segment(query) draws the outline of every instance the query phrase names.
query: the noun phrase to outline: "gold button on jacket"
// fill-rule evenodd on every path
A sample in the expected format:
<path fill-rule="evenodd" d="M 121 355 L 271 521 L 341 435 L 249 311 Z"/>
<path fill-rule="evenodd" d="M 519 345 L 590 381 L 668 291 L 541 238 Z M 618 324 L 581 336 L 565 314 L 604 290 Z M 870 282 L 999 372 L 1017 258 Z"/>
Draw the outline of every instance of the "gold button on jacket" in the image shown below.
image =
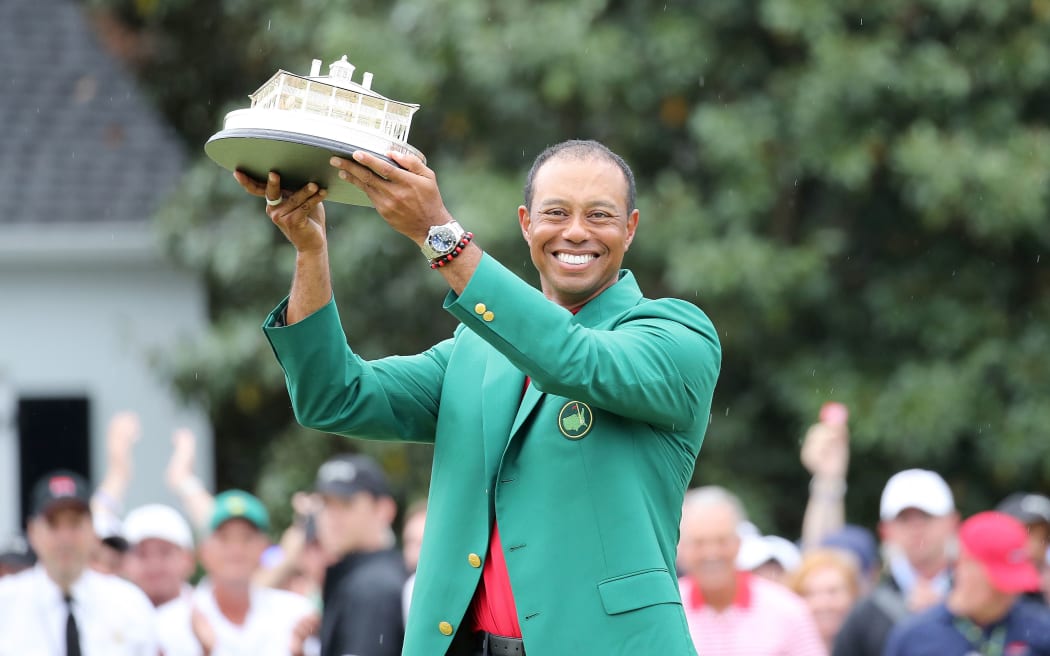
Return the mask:
<path fill-rule="evenodd" d="M 453 631 L 452 625 L 448 622 L 442 621 L 444 622 L 440 622 L 438 626 L 439 630 L 442 634 L 447 636 L 452 635 Z"/>
<path fill-rule="evenodd" d="M 480 567 L 482 563 L 481 559 L 478 554 L 474 553 L 470 553 L 468 557 L 468 561 L 471 566 L 475 568 Z"/>

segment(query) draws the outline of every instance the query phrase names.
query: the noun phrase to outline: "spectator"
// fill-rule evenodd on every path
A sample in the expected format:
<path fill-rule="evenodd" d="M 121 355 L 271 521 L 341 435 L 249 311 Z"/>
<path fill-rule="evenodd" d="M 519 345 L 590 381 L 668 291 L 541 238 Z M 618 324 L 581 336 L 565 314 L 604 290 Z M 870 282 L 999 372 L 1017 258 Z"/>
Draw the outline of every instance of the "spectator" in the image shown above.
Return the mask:
<path fill-rule="evenodd" d="M 414 573 L 417 567 L 423 538 L 426 515 L 426 500 L 411 504 L 405 512 L 402 530 L 402 550 L 407 572 Z"/>
<path fill-rule="evenodd" d="M 1050 656 L 1050 613 L 1044 606 L 1021 600 L 1019 594 L 1039 587 L 1039 574 L 1027 557 L 1025 528 L 1019 521 L 1000 512 L 982 512 L 964 522 L 959 532 L 960 552 L 956 568 L 954 585 L 945 602 L 903 622 L 892 631 L 884 655 L 889 656 L 968 656 L 974 654 L 992 654 L 1010 656 Z"/>
<path fill-rule="evenodd" d="M 124 523 L 125 535 L 131 547 L 125 561 L 125 570 L 127 578 L 141 588 L 156 608 L 182 597 L 188 597 L 193 591 L 188 582 L 195 571 L 196 565 L 192 532 L 186 520 L 173 507 L 157 504 L 152 504 L 133 509 L 127 516 Z"/>
<path fill-rule="evenodd" d="M 24 536 L 18 533 L 0 544 L 0 578 L 26 570 L 35 564 L 36 559 Z"/>
<path fill-rule="evenodd" d="M 196 437 L 190 429 L 180 428 L 173 432 L 173 451 L 166 472 L 166 480 L 169 487 L 180 499 L 193 527 L 201 533 L 205 532 L 214 512 L 214 498 L 194 472 Z"/>
<path fill-rule="evenodd" d="M 840 530 L 845 524 L 845 497 L 847 486 L 846 481 L 849 459 L 848 409 L 840 403 L 828 402 L 822 407 L 818 422 L 812 425 L 806 433 L 801 451 L 801 462 L 811 474 L 810 492 L 803 520 L 801 544 L 804 550 L 818 546 L 825 537 Z"/>
<path fill-rule="evenodd" d="M 100 539 L 92 556 L 91 567 L 100 573 L 124 575 L 124 561 L 130 547 L 123 533 L 121 518 L 124 497 L 132 476 L 132 447 L 141 437 L 141 425 L 137 414 L 129 411 L 122 411 L 113 415 L 108 425 L 106 438 L 107 464 L 104 478 L 93 494 L 91 500 L 92 517 L 96 534 Z"/>
<path fill-rule="evenodd" d="M 698 652 L 704 656 L 821 656 L 827 653 L 812 617 L 804 602 L 784 587 L 737 569 L 735 563 L 741 542 L 737 527 L 746 519 L 738 498 L 722 488 L 711 486 L 687 492 L 683 508 L 679 556 L 685 575 L 680 580 L 680 587 L 689 629 Z"/>
<path fill-rule="evenodd" d="M 820 543 L 820 547 L 834 549 L 850 556 L 854 561 L 860 575 L 860 596 L 866 596 L 878 582 L 880 575 L 881 563 L 875 538 L 869 529 L 855 525 L 845 525 L 840 529 L 824 537 Z"/>
<path fill-rule="evenodd" d="M 390 493 L 385 474 L 371 458 L 363 455 L 341 455 L 328 460 L 319 468 L 315 490 L 324 500 L 318 518 L 318 536 L 322 547 L 335 562 L 326 570 L 323 595 L 324 609 L 321 626 L 321 656 L 340 656 L 348 653 L 357 656 L 396 656 L 401 654 L 404 637 L 402 596 L 406 573 L 402 556 L 395 547 L 391 525 L 396 514 L 396 505 Z"/>
<path fill-rule="evenodd" d="M 319 611 L 322 607 L 322 588 L 325 570 L 329 563 L 329 558 L 321 546 L 317 536 L 316 516 L 312 514 L 301 516 L 297 513 L 292 523 L 282 535 L 280 543 L 272 546 L 264 553 L 262 567 L 255 577 L 256 584 L 288 590 L 304 596 L 311 600 Z"/>
<path fill-rule="evenodd" d="M 1023 522 L 1027 529 L 1027 551 L 1030 561 L 1041 574 L 1047 569 L 1046 563 L 1048 550 L 1050 546 L 1050 499 L 1043 495 L 1027 493 L 1018 493 L 1005 498 L 996 509 Z M 1025 599 L 1046 603 L 1045 592 L 1047 588 L 1037 591 L 1025 593 Z"/>
<path fill-rule="evenodd" d="M 837 636 L 833 647 L 833 656 L 881 656 L 892 626 L 912 613 L 926 609 L 942 600 L 950 588 L 950 552 L 958 525 L 953 496 L 946 482 L 937 474 L 929 470 L 911 469 L 897 473 L 889 479 L 883 491 L 880 504 L 880 531 L 887 556 L 887 571 L 871 594 L 856 605 Z"/>
<path fill-rule="evenodd" d="M 806 552 L 798 568 L 788 579 L 788 586 L 805 601 L 809 607 L 821 637 L 829 651 L 837 634 L 860 594 L 860 574 L 854 560 L 847 554 L 835 549 L 815 549 Z"/>
<path fill-rule="evenodd" d="M 189 598 L 181 597 L 165 605 L 159 613 L 161 643 L 165 656 L 197 656 L 204 654 L 227 656 L 285 656 L 302 652 L 301 640 L 297 640 L 294 631 L 298 623 L 312 612 L 309 602 L 303 597 L 284 591 L 253 585 L 252 580 L 268 542 L 269 519 L 267 511 L 257 498 L 241 490 L 230 490 L 215 497 L 209 526 L 210 532 L 201 545 L 201 562 L 207 575 Z"/>
<path fill-rule="evenodd" d="M 32 514 L 28 523 L 28 538 L 39 559 L 38 566 L 0 580 L 0 655 L 64 654 L 156 656 L 157 652 L 156 628 L 154 611 L 145 595 L 133 585 L 117 577 L 92 571 L 88 566 L 98 542 L 91 519 L 89 485 L 80 475 L 67 471 L 56 471 L 45 476 L 35 484 L 32 494 Z"/>
<path fill-rule="evenodd" d="M 402 548 L 406 569 L 410 574 L 404 585 L 402 609 L 406 624 L 415 582 L 415 573 L 422 544 L 426 514 L 426 500 L 410 505 L 406 512 L 402 530 Z"/>
<path fill-rule="evenodd" d="M 123 533 L 122 523 L 118 518 L 104 515 L 93 515 L 93 528 L 98 540 L 90 562 L 90 567 L 100 573 L 121 576 L 125 576 L 126 557 L 129 550 L 129 544 Z"/>

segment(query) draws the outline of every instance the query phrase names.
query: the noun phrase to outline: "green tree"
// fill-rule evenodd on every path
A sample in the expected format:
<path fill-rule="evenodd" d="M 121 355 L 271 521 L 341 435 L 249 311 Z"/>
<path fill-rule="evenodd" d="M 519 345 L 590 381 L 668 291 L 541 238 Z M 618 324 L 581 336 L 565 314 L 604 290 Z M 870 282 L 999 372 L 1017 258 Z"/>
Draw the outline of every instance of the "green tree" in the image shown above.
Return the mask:
<path fill-rule="evenodd" d="M 1050 484 L 1050 364 L 1047 179 L 1050 170 L 1050 1 L 892 0 L 874 4 L 855 0 L 665 1 L 561 0 L 527 3 L 445 0 L 336 3 L 224 0 L 92 0 L 96 8 L 117 13 L 157 45 L 141 67 L 142 79 L 194 149 L 275 69 L 305 70 L 313 56 L 330 61 L 347 52 L 358 67 L 374 72 L 380 93 L 421 104 L 410 140 L 428 155 L 453 214 L 477 233 L 480 245 L 534 280 L 514 219 L 523 173 L 543 146 L 569 137 L 600 138 L 632 163 L 640 183 L 641 233 L 627 260 L 650 296 L 670 294 L 694 301 L 711 315 L 724 342 L 723 373 L 695 481 L 724 483 L 742 494 L 764 529 L 797 534 L 806 487 L 798 456 L 799 438 L 825 399 L 841 400 L 852 408 L 851 520 L 873 522 L 882 483 L 895 469 L 924 465 L 946 474 L 967 513 L 989 506 L 1012 489 Z M 347 444 L 293 427 L 281 375 L 257 326 L 287 288 L 294 256 L 262 214 L 259 201 L 243 196 L 230 177 L 202 156 L 158 221 L 174 256 L 208 276 L 214 326 L 206 340 L 180 348 L 162 364 L 185 394 L 208 403 L 217 430 L 220 481 L 247 486 L 261 479 L 274 500 L 306 481 L 319 458 Z M 367 356 L 414 352 L 450 334 L 454 323 L 439 310 L 443 281 L 428 274 L 413 245 L 391 233 L 369 208 L 329 207 L 337 301 L 354 347 Z M 426 490 L 427 448 L 352 445 L 378 453 L 416 495 Z"/>

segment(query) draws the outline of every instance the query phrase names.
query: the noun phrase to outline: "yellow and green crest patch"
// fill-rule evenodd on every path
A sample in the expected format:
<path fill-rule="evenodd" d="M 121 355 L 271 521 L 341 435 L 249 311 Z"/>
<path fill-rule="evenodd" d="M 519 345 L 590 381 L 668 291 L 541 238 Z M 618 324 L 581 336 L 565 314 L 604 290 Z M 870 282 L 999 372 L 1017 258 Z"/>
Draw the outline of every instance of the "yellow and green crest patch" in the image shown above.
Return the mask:
<path fill-rule="evenodd" d="M 593 413 L 588 405 L 580 401 L 570 401 L 563 406 L 558 415 L 558 428 L 565 437 L 571 440 L 577 440 L 583 438 L 591 429 L 593 418 Z"/>

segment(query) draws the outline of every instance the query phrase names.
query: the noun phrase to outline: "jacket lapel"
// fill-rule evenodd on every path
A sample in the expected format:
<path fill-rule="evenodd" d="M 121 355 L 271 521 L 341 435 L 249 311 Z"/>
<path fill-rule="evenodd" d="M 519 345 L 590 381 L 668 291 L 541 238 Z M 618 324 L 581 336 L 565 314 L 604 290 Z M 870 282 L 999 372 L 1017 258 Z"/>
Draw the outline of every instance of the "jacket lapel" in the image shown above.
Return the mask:
<path fill-rule="evenodd" d="M 536 406 L 544 394 L 538 390 L 530 383 L 522 399 L 510 431 L 511 436 L 516 434 L 524 421 Z"/>
<path fill-rule="evenodd" d="M 518 370 L 498 351 L 491 349 L 487 360 L 482 389 L 481 404 L 485 458 L 485 470 L 490 478 L 495 477 L 502 455 L 512 433 L 512 425 L 517 423 L 512 409 L 519 407 L 525 375 Z"/>

